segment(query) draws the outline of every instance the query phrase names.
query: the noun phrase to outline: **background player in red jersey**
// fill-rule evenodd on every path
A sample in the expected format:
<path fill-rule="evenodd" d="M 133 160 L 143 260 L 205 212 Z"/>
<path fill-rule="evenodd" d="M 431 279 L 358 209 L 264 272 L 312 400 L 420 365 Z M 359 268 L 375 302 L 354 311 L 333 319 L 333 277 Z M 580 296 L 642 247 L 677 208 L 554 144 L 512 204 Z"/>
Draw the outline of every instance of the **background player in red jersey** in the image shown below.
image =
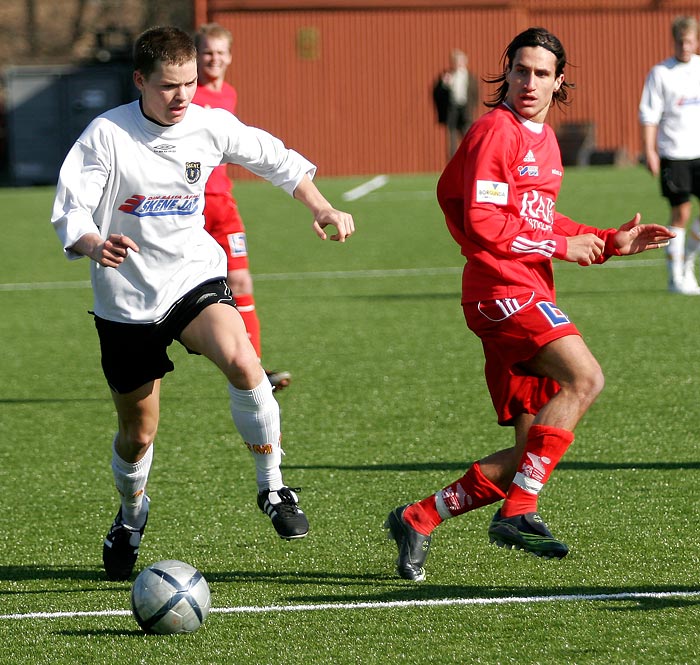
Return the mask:
<path fill-rule="evenodd" d="M 640 213 L 619 228 L 603 230 L 575 222 L 554 210 L 563 172 L 559 148 L 552 130 L 544 121 L 552 103 L 566 103 L 570 84 L 565 81 L 566 54 L 558 38 L 541 28 L 531 28 L 517 35 L 503 54 L 503 74 L 488 82 L 499 84 L 488 113 L 474 123 L 438 182 L 437 195 L 449 229 L 467 260 L 463 275 L 462 304 L 467 325 L 481 339 L 485 357 L 485 376 L 500 425 L 514 427 L 515 444 L 475 462 L 460 479 L 419 502 L 392 510 L 385 524 L 398 547 L 397 571 L 402 578 L 422 581 L 433 529 L 447 518 L 505 499 L 489 526 L 489 538 L 499 546 L 514 547 L 546 558 L 566 556 L 569 546 L 553 537 L 537 510 L 538 494 L 575 436 L 572 431 L 603 388 L 604 378 L 600 367 L 575 326 L 555 303 L 552 257 L 586 266 L 617 256 L 665 246 L 674 233 L 658 224 L 640 225 Z"/>
<path fill-rule="evenodd" d="M 253 281 L 249 268 L 245 228 L 232 193 L 233 184 L 227 173 L 227 165 L 216 167 L 208 182 L 205 191 L 205 227 L 226 252 L 228 263 L 227 283 L 232 292 L 238 310 L 242 317 L 249 337 L 259 357 L 262 358 L 260 321 L 257 315 L 253 289 Z M 237 103 L 237 90 L 224 80 L 227 69 L 232 61 L 232 34 L 220 25 L 213 23 L 201 26 L 196 35 L 198 82 L 193 103 L 206 107 L 225 109 L 235 114 Z M 274 391 L 280 390 L 290 384 L 291 376 L 288 371 L 266 371 Z"/>

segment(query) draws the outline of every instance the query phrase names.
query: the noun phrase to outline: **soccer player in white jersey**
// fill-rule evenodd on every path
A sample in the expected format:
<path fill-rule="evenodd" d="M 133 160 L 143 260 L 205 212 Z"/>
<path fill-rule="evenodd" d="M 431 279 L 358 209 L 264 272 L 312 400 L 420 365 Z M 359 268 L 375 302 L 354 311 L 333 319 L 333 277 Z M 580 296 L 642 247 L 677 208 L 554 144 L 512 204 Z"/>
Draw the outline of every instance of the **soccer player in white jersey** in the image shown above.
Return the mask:
<path fill-rule="evenodd" d="M 694 17 L 680 16 L 672 22 L 674 55 L 653 67 L 646 77 L 639 107 L 639 114 L 646 165 L 651 174 L 660 178 L 662 195 L 668 200 L 671 210 L 670 226 L 675 234 L 668 247 L 669 292 L 687 295 L 700 295 L 694 264 L 700 240 L 700 229 L 697 224 L 687 233 L 692 214 L 691 195 L 700 198 L 700 56 L 696 54 L 698 46 L 698 22 Z"/>
<path fill-rule="evenodd" d="M 316 167 L 267 132 L 244 125 L 228 111 L 189 106 L 197 86 L 197 52 L 190 36 L 175 27 L 156 27 L 142 33 L 134 45 L 134 81 L 141 99 L 108 111 L 92 121 L 70 150 L 61 169 L 51 219 L 68 258 L 90 257 L 94 301 L 94 318 L 100 341 L 102 365 L 117 412 L 119 426 L 113 441 L 112 471 L 122 503 L 103 545 L 103 561 L 108 579 L 123 580 L 131 577 L 148 517 L 149 501 L 146 490 L 158 423 L 161 379 L 174 368 L 166 348 L 175 339 L 191 353 L 203 355 L 218 367 L 229 382 L 230 406 L 234 424 L 255 459 L 259 508 L 269 516 L 279 536 L 289 540 L 306 536 L 309 526 L 295 492 L 284 484 L 280 467 L 281 456 L 279 407 L 226 284 L 226 254 L 203 227 L 204 186 L 213 169 L 223 163 L 237 163 L 285 190 L 311 211 L 313 231 L 324 240 L 328 226 L 335 230 L 330 239 L 343 243 L 354 231 L 353 217 L 332 207 L 312 182 Z"/>

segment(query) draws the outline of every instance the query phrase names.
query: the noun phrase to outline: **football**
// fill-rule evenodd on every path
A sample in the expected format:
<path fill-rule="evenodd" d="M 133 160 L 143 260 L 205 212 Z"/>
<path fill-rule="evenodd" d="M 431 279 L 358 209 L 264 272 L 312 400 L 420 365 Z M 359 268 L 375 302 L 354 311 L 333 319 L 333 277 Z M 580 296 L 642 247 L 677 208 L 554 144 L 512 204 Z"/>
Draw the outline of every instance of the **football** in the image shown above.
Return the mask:
<path fill-rule="evenodd" d="M 181 561 L 173 560 L 165 560 L 153 564 L 141 571 L 135 580 L 131 592 L 131 606 L 134 617 L 141 628 L 148 634 L 166 634 L 189 633 L 197 631 L 207 618 L 211 602 L 208 584 L 202 574 L 194 567 Z"/>

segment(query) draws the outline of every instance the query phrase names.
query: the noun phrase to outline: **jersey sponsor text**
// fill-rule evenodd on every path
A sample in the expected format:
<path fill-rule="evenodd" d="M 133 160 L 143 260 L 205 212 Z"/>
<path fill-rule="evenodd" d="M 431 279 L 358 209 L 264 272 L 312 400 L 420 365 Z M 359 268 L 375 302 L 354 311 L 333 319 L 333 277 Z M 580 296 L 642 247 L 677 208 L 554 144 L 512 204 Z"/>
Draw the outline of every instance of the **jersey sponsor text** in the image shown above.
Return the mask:
<path fill-rule="evenodd" d="M 143 195 L 135 194 L 130 197 L 118 208 L 120 211 L 140 217 L 171 215 L 189 215 L 196 211 L 200 199 L 200 195 L 153 195 L 147 197 Z"/>

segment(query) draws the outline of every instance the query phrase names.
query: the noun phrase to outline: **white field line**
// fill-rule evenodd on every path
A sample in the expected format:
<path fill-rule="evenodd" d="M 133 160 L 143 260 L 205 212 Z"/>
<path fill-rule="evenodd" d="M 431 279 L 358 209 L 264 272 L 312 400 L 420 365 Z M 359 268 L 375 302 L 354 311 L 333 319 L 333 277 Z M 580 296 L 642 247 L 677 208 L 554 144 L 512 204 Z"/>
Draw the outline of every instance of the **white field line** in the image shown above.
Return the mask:
<path fill-rule="evenodd" d="M 341 198 L 345 201 L 353 201 L 365 196 L 371 192 L 384 186 L 388 181 L 388 177 L 385 175 L 378 175 L 370 180 L 342 194 Z"/>
<path fill-rule="evenodd" d="M 300 280 L 365 278 L 427 276 L 458 274 L 462 272 L 462 266 L 452 267 L 404 269 L 386 269 L 343 271 L 329 271 L 286 273 L 265 273 L 253 275 L 255 281 L 277 281 Z M 0 283 L 0 292 L 70 289 L 86 289 L 91 287 L 90 281 L 62 281 L 58 282 L 12 283 Z M 656 266 L 666 263 L 665 259 L 644 259 L 632 261 L 618 258 L 603 265 L 602 268 L 638 268 Z M 561 269 L 578 268 L 574 263 L 557 262 L 554 266 L 557 270 Z"/>
<path fill-rule="evenodd" d="M 370 193 L 365 197 L 365 201 L 375 202 L 386 201 L 419 201 L 435 199 L 435 191 L 425 190 L 405 190 L 403 191 L 379 191 Z"/>
<path fill-rule="evenodd" d="M 390 601 L 277 605 L 261 606 L 247 606 L 211 608 L 210 613 L 229 614 L 242 614 L 323 611 L 407 608 L 424 607 L 479 606 L 573 602 L 599 602 L 657 600 L 676 598 L 691 598 L 700 597 L 700 589 L 693 591 L 663 592 L 626 592 L 607 594 L 569 594 L 546 596 L 527 596 L 484 598 L 456 598 Z M 9 614 L 0 614 L 0 620 L 52 619 L 90 617 L 121 616 L 131 616 L 131 610 L 117 610 L 57 612 L 36 612 Z"/>
<path fill-rule="evenodd" d="M 61 282 L 47 282 L 25 283 L 8 283 L 0 284 L 0 291 L 25 291 L 44 290 L 75 289 L 90 288 L 91 284 L 90 281 L 65 281 Z"/>

